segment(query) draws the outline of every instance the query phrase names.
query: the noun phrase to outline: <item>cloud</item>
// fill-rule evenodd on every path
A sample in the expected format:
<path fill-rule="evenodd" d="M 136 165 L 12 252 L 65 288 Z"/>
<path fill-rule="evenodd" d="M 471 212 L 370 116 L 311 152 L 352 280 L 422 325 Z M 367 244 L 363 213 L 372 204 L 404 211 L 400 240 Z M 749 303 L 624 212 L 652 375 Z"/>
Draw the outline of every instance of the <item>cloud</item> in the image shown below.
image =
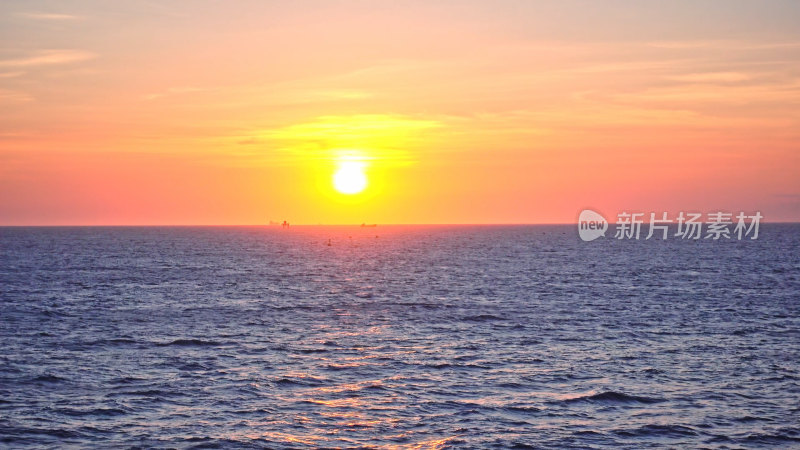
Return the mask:
<path fill-rule="evenodd" d="M 67 14 L 55 13 L 27 12 L 19 13 L 16 15 L 30 19 L 36 20 L 53 21 L 65 21 L 80 20 L 84 17 Z"/>
<path fill-rule="evenodd" d="M 299 140 L 316 140 L 357 141 L 371 141 L 404 136 L 427 129 L 439 127 L 442 125 L 436 121 L 394 115 L 372 114 L 363 114 L 348 116 L 322 116 L 311 122 L 292 125 L 282 128 L 270 131 L 266 134 L 272 139 Z"/>
<path fill-rule="evenodd" d="M 307 122 L 253 132 L 248 136 L 239 136 L 237 143 L 243 145 L 263 143 L 286 154 L 293 154 L 292 161 L 301 158 L 312 160 L 335 160 L 346 154 L 358 154 L 360 159 L 368 159 L 377 164 L 405 164 L 412 161 L 410 152 L 419 141 L 420 134 L 434 129 L 441 128 L 444 124 L 436 120 L 401 115 L 377 114 L 358 114 L 354 115 L 319 116 Z"/>
<path fill-rule="evenodd" d="M 695 41 L 687 40 L 685 41 L 662 41 L 645 43 L 644 45 L 655 48 L 671 50 L 713 49 L 750 50 L 789 49 L 800 47 L 800 42 L 789 41 L 775 42 L 758 42 L 754 43 L 749 41 L 733 40 L 717 40 Z"/>
<path fill-rule="evenodd" d="M 26 56 L 16 58 L 4 59 L 0 59 L 0 67 L 29 67 L 65 64 L 89 60 L 97 57 L 97 55 L 88 51 L 71 49 L 63 49 L 61 50 L 42 50 L 34 52 Z"/>
<path fill-rule="evenodd" d="M 646 43 L 643 45 L 663 49 L 676 49 L 680 50 L 685 49 L 692 49 L 712 47 L 718 46 L 726 44 L 726 41 L 714 40 L 709 40 L 705 41 L 699 40 L 685 40 L 683 41 L 659 41 Z"/>
<path fill-rule="evenodd" d="M 746 81 L 752 78 L 750 76 L 744 73 L 736 72 L 710 72 L 708 73 L 694 73 L 669 77 L 670 80 L 693 83 L 724 83 Z"/>
<path fill-rule="evenodd" d="M 32 101 L 33 97 L 25 93 L 21 92 L 3 89 L 0 89 L 0 104 L 7 103 L 22 103 Z"/>
<path fill-rule="evenodd" d="M 163 92 L 158 93 L 154 93 L 148 94 L 144 96 L 144 100 L 154 100 L 165 97 L 175 95 L 198 92 L 206 91 L 210 90 L 208 88 L 204 88 L 191 86 L 186 86 L 182 87 L 174 87 L 170 88 Z"/>
<path fill-rule="evenodd" d="M 300 103 L 306 102 L 311 103 L 316 102 L 338 100 L 357 100 L 371 98 L 373 94 L 362 90 L 348 89 L 320 89 L 312 90 L 301 90 L 293 92 L 288 91 L 286 97 Z"/>

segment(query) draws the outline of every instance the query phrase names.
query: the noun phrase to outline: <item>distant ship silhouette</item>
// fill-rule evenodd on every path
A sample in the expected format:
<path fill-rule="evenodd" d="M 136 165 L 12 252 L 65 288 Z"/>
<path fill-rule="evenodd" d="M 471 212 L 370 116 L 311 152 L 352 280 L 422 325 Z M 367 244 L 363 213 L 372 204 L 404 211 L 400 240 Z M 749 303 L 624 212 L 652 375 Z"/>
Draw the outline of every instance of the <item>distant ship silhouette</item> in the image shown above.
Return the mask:
<path fill-rule="evenodd" d="M 369 224 L 363 223 L 362 222 L 361 227 L 375 227 L 378 225 L 376 224 Z"/>

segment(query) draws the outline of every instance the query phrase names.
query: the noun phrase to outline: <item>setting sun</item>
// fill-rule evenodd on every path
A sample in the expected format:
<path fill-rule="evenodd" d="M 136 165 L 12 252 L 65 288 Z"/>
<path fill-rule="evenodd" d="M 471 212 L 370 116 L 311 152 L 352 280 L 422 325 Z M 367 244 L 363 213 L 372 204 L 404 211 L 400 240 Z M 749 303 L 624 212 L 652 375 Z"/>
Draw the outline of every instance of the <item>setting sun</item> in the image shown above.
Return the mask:
<path fill-rule="evenodd" d="M 341 163 L 333 176 L 333 185 L 338 192 L 349 195 L 360 193 L 366 188 L 368 183 L 367 178 L 364 172 L 364 163 L 356 161 L 346 161 Z"/>

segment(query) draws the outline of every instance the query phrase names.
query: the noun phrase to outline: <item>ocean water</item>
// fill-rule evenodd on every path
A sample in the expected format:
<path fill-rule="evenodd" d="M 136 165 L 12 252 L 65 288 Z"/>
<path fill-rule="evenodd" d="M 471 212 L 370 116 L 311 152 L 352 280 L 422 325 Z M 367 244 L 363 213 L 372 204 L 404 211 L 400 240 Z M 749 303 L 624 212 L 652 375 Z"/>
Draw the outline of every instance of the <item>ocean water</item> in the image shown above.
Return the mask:
<path fill-rule="evenodd" d="M 757 241 L 580 241 L 574 226 L 452 226 L 300 227 L 0 228 L 0 447 L 310 448 L 323 447 L 468 448 L 644 448 L 673 447 L 736 448 L 800 446 L 800 225 L 766 224 Z"/>

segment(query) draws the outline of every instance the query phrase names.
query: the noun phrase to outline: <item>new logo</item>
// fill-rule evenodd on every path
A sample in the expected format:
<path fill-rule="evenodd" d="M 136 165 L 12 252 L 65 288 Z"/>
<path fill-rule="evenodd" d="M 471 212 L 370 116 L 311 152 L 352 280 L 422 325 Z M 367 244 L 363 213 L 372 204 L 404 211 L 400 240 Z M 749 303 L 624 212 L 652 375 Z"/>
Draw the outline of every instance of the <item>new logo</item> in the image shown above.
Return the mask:
<path fill-rule="evenodd" d="M 584 241 L 592 241 L 602 236 L 604 237 L 608 227 L 608 222 L 601 214 L 589 209 L 581 211 L 578 222 L 578 229 L 580 238 Z"/>

